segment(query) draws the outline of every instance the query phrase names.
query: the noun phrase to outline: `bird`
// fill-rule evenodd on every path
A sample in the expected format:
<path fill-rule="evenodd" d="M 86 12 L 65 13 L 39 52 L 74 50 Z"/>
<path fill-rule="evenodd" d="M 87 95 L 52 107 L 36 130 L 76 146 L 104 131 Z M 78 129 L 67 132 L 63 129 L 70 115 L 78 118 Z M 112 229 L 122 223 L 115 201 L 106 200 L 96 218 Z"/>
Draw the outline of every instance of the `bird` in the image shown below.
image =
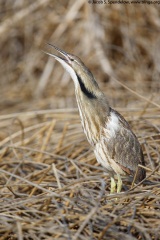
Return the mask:
<path fill-rule="evenodd" d="M 47 52 L 45 53 L 56 59 L 70 75 L 74 83 L 76 99 L 83 129 L 88 141 L 92 147 L 96 158 L 99 164 L 101 164 L 109 175 L 111 179 L 110 184 L 110 194 L 120 193 L 123 185 L 121 176 L 133 176 L 136 183 L 141 182 L 146 176 L 145 166 L 144 157 L 141 146 L 136 136 L 133 132 L 129 124 L 121 114 L 110 106 L 106 96 L 101 90 L 95 78 L 86 65 L 82 62 L 80 58 L 72 54 L 68 53 L 54 45 L 48 43 L 49 46 L 53 48 L 59 53 L 58 55 Z"/>

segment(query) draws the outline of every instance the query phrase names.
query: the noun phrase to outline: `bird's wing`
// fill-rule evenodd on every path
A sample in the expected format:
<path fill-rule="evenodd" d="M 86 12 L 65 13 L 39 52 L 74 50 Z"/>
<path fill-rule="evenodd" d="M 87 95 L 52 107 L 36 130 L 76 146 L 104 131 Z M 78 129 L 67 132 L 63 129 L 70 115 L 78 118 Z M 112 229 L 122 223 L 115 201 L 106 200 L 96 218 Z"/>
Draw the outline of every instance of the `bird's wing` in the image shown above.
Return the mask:
<path fill-rule="evenodd" d="M 136 171 L 138 164 L 144 164 L 143 159 L 143 155 L 140 144 L 136 136 L 135 136 L 126 120 L 117 112 L 115 110 L 111 110 L 118 118 L 118 123 L 120 124 L 119 129 L 115 132 L 115 136 L 109 139 L 106 139 L 106 144 L 107 151 L 110 156 L 109 157 L 113 159 L 117 164 L 119 164 L 124 171 L 129 173 L 132 174 Z"/>

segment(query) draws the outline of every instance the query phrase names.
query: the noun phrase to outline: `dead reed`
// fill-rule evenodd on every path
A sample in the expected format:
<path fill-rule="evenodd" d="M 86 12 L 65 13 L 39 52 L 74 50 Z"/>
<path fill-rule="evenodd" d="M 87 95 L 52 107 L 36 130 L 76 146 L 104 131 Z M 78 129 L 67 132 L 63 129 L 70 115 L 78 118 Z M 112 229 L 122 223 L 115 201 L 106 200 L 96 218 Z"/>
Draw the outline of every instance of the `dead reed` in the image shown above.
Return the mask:
<path fill-rule="evenodd" d="M 159 5 L 101 5 L 92 5 L 83 0 L 71 1 L 41 1 L 16 1 L 2 0 L 0 8 L 0 35 L 1 39 L 0 46 L 1 53 L 0 64 L 0 92 L 1 96 L 0 107 L 1 111 L 0 124 L 0 239 L 15 240 L 63 239 L 74 240 L 98 239 L 155 240 L 160 240 L 160 117 L 159 44 L 159 29 L 160 23 L 159 12 Z M 132 179 L 124 179 L 124 193 L 109 195 L 109 177 L 98 164 L 82 130 L 76 106 L 73 85 L 69 77 L 60 66 L 41 52 L 46 42 L 54 43 L 69 52 L 79 55 L 96 76 L 101 87 L 108 97 L 112 105 L 126 117 L 141 142 L 145 158 L 147 173 L 147 179 L 140 185 L 135 185 L 131 188 Z"/>

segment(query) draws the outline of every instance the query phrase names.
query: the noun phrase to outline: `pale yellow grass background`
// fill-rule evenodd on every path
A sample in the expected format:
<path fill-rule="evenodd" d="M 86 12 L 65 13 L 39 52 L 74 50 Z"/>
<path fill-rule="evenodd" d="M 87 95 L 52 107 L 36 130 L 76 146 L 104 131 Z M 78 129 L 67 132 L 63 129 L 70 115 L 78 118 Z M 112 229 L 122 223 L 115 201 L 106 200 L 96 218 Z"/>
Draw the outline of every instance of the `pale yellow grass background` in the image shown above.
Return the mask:
<path fill-rule="evenodd" d="M 0 105 L 1 114 L 0 119 L 0 154 L 1 158 L 0 195 L 0 239 L 71 239 L 118 239 L 141 240 L 160 239 L 160 192 L 159 185 L 160 173 L 159 169 L 160 151 L 160 20 L 160 6 L 156 4 L 114 4 L 110 5 L 102 4 L 90 4 L 85 0 L 68 1 L 42 0 L 33 1 L 17 0 L 1 0 L 0 5 Z M 58 63 L 41 51 L 55 51 L 46 46 L 47 42 L 52 43 L 65 50 L 79 56 L 92 71 L 102 89 L 108 97 L 110 104 L 124 115 L 131 125 L 142 145 L 145 158 L 148 179 L 142 184 L 118 195 L 110 196 L 109 191 L 110 178 L 104 174 L 104 169 L 99 166 L 85 137 L 82 130 L 75 100 L 73 83 L 69 76 Z M 125 191 L 131 188 L 131 180 L 124 179 Z"/>

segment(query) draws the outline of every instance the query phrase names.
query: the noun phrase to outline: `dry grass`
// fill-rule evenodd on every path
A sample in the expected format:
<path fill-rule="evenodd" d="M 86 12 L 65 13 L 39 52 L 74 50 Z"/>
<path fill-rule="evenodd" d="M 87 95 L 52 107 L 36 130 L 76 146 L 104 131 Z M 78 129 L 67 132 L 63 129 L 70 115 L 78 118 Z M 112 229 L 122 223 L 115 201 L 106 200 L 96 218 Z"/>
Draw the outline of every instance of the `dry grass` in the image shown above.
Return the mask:
<path fill-rule="evenodd" d="M 1 78 L 0 87 L 1 100 L 0 105 L 1 112 L 0 121 L 0 196 L 0 239 L 18 240 L 29 239 L 67 239 L 71 240 L 88 239 L 103 239 L 160 240 L 160 114 L 159 45 L 160 38 L 159 31 L 160 22 L 158 5 L 90 5 L 85 0 L 69 1 L 32 1 L 13 1 L 5 0 L 1 2 L 0 21 L 1 19 L 0 31 L 1 43 L 0 74 Z M 124 190 L 121 194 L 109 195 L 110 178 L 98 164 L 90 147 L 82 131 L 78 113 L 76 107 L 73 83 L 60 65 L 56 63 L 41 52 L 46 42 L 50 42 L 69 52 L 79 55 L 91 69 L 103 90 L 107 95 L 111 104 L 125 116 L 132 126 L 142 145 L 145 158 L 147 173 L 147 178 L 142 184 L 131 187 L 131 179 L 124 179 Z"/>

